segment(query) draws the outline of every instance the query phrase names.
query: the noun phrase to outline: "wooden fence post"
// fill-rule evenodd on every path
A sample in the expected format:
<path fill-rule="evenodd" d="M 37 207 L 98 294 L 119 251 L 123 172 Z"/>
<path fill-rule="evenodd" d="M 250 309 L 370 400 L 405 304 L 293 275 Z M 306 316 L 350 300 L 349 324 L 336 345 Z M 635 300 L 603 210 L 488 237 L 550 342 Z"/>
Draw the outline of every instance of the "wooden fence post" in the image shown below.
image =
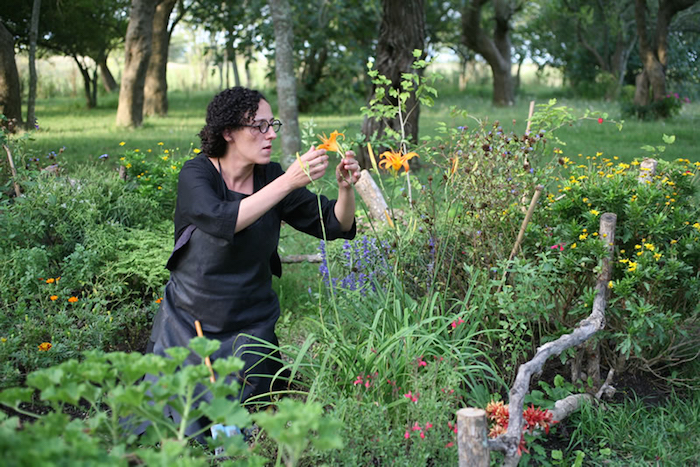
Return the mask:
<path fill-rule="evenodd" d="M 459 463 L 459 467 L 488 467 L 490 464 L 490 452 L 488 446 L 487 423 L 486 410 L 475 408 L 464 408 L 457 411 L 458 443 Z"/>

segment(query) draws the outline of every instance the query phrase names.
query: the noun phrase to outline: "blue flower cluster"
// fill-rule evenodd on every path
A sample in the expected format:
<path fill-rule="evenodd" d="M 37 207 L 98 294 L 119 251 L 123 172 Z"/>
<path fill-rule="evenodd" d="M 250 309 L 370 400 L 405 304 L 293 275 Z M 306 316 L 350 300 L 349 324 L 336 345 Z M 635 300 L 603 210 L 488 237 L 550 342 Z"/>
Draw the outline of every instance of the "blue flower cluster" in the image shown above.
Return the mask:
<path fill-rule="evenodd" d="M 387 260 L 390 249 L 389 244 L 385 241 L 378 242 L 376 238 L 364 237 L 351 241 L 345 240 L 338 255 L 334 255 L 330 260 L 333 264 L 334 273 L 338 277 L 332 277 L 329 268 L 329 258 L 325 242 L 321 240 L 319 248 L 322 258 L 319 270 L 326 286 L 332 286 L 338 290 L 359 291 L 364 294 L 369 290 L 376 290 L 376 286 L 379 280 L 387 275 L 389 268 Z"/>

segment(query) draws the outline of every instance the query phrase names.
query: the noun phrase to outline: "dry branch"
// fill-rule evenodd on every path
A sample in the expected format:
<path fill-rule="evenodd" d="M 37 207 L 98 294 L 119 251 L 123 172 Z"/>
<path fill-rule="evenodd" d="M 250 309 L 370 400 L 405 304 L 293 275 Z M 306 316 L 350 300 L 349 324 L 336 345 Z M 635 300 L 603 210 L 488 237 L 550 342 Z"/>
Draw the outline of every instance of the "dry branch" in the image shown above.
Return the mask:
<path fill-rule="evenodd" d="M 304 262 L 315 263 L 319 263 L 322 261 L 322 257 L 320 253 L 315 254 L 305 255 L 290 255 L 282 257 L 281 260 L 282 263 L 300 263 Z"/>
<path fill-rule="evenodd" d="M 523 432 L 523 401 L 525 396 L 529 391 L 530 382 L 532 375 L 541 372 L 545 363 L 550 357 L 559 355 L 567 349 L 581 345 L 605 326 L 605 311 L 608 294 L 608 284 L 611 276 L 615 226 L 617 216 L 613 213 L 606 213 L 601 216 L 600 225 L 600 237 L 608 243 L 608 255 L 602 259 L 601 271 L 598 277 L 596 285 L 596 292 L 591 314 L 585 319 L 569 334 L 564 335 L 554 341 L 545 344 L 538 348 L 534 358 L 519 367 L 516 379 L 509 395 L 509 423 L 507 433 L 489 442 L 489 449 L 504 451 L 506 455 L 505 465 L 517 465 L 518 456 L 517 449 Z"/>

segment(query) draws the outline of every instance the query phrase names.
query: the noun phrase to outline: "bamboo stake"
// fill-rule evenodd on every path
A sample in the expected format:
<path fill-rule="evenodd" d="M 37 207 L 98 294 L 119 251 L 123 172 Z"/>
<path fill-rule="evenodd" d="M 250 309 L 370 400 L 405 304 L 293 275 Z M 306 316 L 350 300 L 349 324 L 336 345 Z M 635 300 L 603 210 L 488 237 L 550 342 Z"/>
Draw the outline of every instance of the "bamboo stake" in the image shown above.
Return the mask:
<path fill-rule="evenodd" d="M 525 133 L 527 136 L 530 133 L 531 119 L 534 113 L 535 100 L 534 102 L 534 100 L 530 102 L 528 118 L 527 125 Z"/>
<path fill-rule="evenodd" d="M 210 381 L 213 383 L 217 382 L 216 381 L 215 374 L 212 365 L 209 356 L 205 357 L 205 364 L 207 367 L 210 373 Z M 195 324 L 196 332 L 199 337 L 204 337 L 203 332 L 200 321 L 199 320 L 195 320 Z"/>
<path fill-rule="evenodd" d="M 525 217 L 523 220 L 518 236 L 508 259 L 510 262 L 514 257 L 524 237 L 525 231 L 533 214 L 537 202 L 543 189 L 543 185 L 538 185 L 536 187 L 527 212 Z M 501 288 L 507 277 L 508 272 L 506 268 L 501 281 L 496 293 L 500 292 Z"/>
<path fill-rule="evenodd" d="M 3 144 L 3 148 L 5 149 L 9 163 L 13 179 L 13 183 L 16 196 L 19 197 L 21 196 L 21 193 L 19 185 L 16 181 L 17 173 L 9 147 Z"/>

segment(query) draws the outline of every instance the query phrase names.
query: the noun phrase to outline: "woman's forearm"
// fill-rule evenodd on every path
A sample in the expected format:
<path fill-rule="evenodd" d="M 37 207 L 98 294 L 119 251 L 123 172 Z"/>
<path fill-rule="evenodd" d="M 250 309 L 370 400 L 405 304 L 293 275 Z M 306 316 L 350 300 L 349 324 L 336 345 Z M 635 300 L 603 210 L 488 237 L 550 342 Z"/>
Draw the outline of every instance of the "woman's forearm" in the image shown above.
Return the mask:
<path fill-rule="evenodd" d="M 338 196 L 337 201 L 334 208 L 334 212 L 341 226 L 342 231 L 345 232 L 349 231 L 353 225 L 355 217 L 355 196 L 353 186 L 348 187 L 339 187 Z"/>

